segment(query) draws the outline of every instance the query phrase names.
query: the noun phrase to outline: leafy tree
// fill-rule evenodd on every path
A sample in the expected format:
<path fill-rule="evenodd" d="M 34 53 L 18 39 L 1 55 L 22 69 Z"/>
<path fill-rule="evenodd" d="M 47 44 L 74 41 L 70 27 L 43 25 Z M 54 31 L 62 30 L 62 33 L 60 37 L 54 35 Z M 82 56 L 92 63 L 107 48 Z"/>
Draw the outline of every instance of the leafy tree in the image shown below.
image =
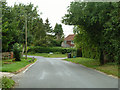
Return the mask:
<path fill-rule="evenodd" d="M 57 24 L 57 22 L 54 28 L 54 32 L 57 39 L 58 40 L 60 40 L 63 36 L 63 32 L 62 25 L 61 24 Z"/>
<path fill-rule="evenodd" d="M 26 25 L 25 21 L 27 20 L 27 30 L 28 38 L 27 36 L 28 41 L 28 45 L 37 46 L 54 46 L 59 44 L 53 44 L 53 43 L 55 40 L 55 36 L 52 34 L 54 33 L 52 27 L 50 25 L 49 19 L 47 18 L 45 23 L 43 23 L 43 21 L 39 14 L 38 15 L 37 7 L 38 9 L 37 5 L 36 7 L 32 4 L 30 3 L 26 5 L 21 3 L 19 4 L 14 4 L 14 6 L 13 7 L 7 6 L 7 2 L 1 2 L 2 4 L 2 51 L 4 52 L 11 51 L 13 50 L 13 46 L 16 42 L 17 43 L 23 46 L 23 51 L 24 53 L 25 41 L 25 25 Z M 61 39 L 63 32 L 62 27 L 60 24 L 59 26 L 61 34 L 57 32 L 56 36 L 57 34 Z"/>
<path fill-rule="evenodd" d="M 18 25 L 18 21 L 14 22 L 11 21 L 14 20 L 13 14 L 11 12 L 11 7 L 8 7 L 6 2 L 2 2 L 2 51 L 9 51 L 10 50 L 9 45 L 10 47 L 10 43 L 14 41 L 13 38 L 13 36 L 15 36 L 19 34 L 20 33 L 18 33 L 14 30 L 16 29 Z"/>
<path fill-rule="evenodd" d="M 43 20 L 39 18 L 38 18 L 34 20 L 33 27 L 34 33 L 33 31 L 34 38 L 34 42 L 32 42 L 36 45 L 44 46 L 44 45 L 46 42 L 45 38 L 46 36 L 46 32 L 44 27 Z"/>
<path fill-rule="evenodd" d="M 34 27 L 37 27 L 32 25 L 35 25 L 33 21 L 35 21 L 36 23 L 37 19 L 35 18 L 39 18 L 39 15 L 37 13 L 37 7 L 34 7 L 32 3 L 31 5 L 31 3 L 27 5 L 22 4 L 16 5 L 15 3 L 14 7 L 10 7 L 6 5 L 8 4 L 6 2 L 2 2 L 2 10 L 3 14 L 2 19 L 3 22 L 2 27 L 2 34 L 3 44 L 2 42 L 3 49 L 2 47 L 3 51 L 11 51 L 12 47 L 13 49 L 13 44 L 16 43 L 23 44 L 24 47 L 25 38 L 24 40 L 25 36 L 25 19 L 27 19 L 28 29 L 28 45 L 29 45 L 33 42 L 34 38 L 32 37 L 35 37 L 35 33 L 34 34 L 32 33 L 37 31 L 33 30 Z M 37 30 L 39 30 L 38 28 Z"/>
<path fill-rule="evenodd" d="M 64 14 L 66 15 L 64 16 L 62 22 L 66 24 L 73 25 L 77 25 L 78 29 L 79 27 L 80 29 L 74 31 L 78 33 L 78 36 L 82 38 L 86 43 L 86 46 L 91 47 L 92 45 L 95 49 L 97 47 L 100 54 L 100 63 L 101 65 L 104 64 L 103 54 L 106 50 L 107 48 L 112 50 L 114 49 L 115 51 L 118 50 L 119 40 L 114 38 L 113 40 L 113 36 L 114 37 L 118 36 L 118 39 L 120 36 L 117 35 L 118 31 L 119 33 L 118 27 L 119 29 L 118 20 L 118 7 L 119 3 L 115 2 L 82 2 L 72 2 L 68 10 L 68 14 Z M 112 36 L 108 35 L 108 31 L 110 35 L 111 30 L 113 32 Z M 109 45 L 112 43 L 110 43 L 112 40 L 113 45 Z M 80 40 L 78 39 L 77 43 L 79 43 Z M 113 55 L 111 56 L 114 56 L 113 52 L 112 53 Z M 109 52 L 108 49 L 107 52 Z M 81 42 L 80 44 L 82 45 Z M 110 36 L 111 38 L 109 38 Z M 117 57 L 119 57 L 118 55 Z M 108 45 L 110 46 L 107 46 Z M 110 47 L 111 46 L 113 47 Z"/>

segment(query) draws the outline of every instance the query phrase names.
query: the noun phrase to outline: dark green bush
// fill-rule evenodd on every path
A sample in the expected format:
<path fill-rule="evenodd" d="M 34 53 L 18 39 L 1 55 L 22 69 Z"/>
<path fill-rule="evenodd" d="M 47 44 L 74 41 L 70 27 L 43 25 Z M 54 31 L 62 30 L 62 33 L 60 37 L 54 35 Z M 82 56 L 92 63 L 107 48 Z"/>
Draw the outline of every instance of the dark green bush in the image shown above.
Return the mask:
<path fill-rule="evenodd" d="M 53 46 L 60 47 L 62 42 L 64 41 L 62 40 L 53 40 L 55 39 L 51 40 L 52 45 L 50 46 Z"/>
<path fill-rule="evenodd" d="M 77 57 L 82 57 L 82 50 L 83 49 L 79 48 L 77 50 Z"/>
<path fill-rule="evenodd" d="M 67 49 L 64 49 L 60 52 L 63 54 L 67 53 Z"/>
<path fill-rule="evenodd" d="M 54 52 L 58 52 L 63 54 L 68 53 L 75 51 L 77 50 L 73 48 L 69 48 L 55 47 L 45 47 L 35 46 L 33 47 L 29 47 L 28 52 L 31 53 L 31 52 L 34 53 L 45 53 Z"/>
<path fill-rule="evenodd" d="M 13 49 L 14 57 L 16 61 L 21 61 L 21 52 L 20 45 L 17 43 L 15 43 L 13 47 Z"/>

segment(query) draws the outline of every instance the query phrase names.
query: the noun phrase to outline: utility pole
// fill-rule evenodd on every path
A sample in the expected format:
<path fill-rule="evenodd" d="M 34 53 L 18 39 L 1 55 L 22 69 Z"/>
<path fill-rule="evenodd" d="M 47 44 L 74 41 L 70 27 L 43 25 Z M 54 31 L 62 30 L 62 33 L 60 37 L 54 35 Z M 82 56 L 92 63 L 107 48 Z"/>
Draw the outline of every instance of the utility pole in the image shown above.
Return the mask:
<path fill-rule="evenodd" d="M 25 50 L 26 48 L 25 53 L 25 58 L 27 61 L 27 16 L 26 14 L 25 23 L 26 26 L 25 31 L 25 42 L 26 40 L 25 45 L 26 47 Z"/>

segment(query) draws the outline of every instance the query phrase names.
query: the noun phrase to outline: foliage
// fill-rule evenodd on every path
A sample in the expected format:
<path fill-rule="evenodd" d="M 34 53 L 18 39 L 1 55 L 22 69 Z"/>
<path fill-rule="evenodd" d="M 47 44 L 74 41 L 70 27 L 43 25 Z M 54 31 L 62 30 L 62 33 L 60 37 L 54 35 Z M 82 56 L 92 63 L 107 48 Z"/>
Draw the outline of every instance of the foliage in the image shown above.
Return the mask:
<path fill-rule="evenodd" d="M 2 87 L 0 87 L 1 88 L 3 88 L 3 90 L 7 88 L 12 88 L 15 83 L 13 80 L 7 77 L 2 77 L 1 81 L 0 79 L 1 82 L 0 83 Z"/>
<path fill-rule="evenodd" d="M 58 25 L 59 27 L 60 32 L 56 31 L 54 32 L 51 26 L 48 17 L 45 21 L 45 23 L 43 23 L 43 20 L 38 13 L 38 7 L 30 3 L 26 5 L 21 3 L 19 4 L 14 4 L 14 6 L 12 7 L 8 6 L 7 3 L 8 2 L 1 2 L 2 6 L 2 50 L 3 52 L 7 52 L 12 51 L 14 43 L 18 43 L 24 46 L 25 46 L 25 35 L 26 23 L 27 25 L 27 39 L 28 46 L 40 46 L 44 47 L 49 46 L 61 46 L 62 39 L 61 38 L 63 34 L 62 25 Z M 59 36 L 61 40 L 56 40 L 56 36 L 57 34 Z M 54 34 L 55 32 L 56 34 L 55 36 Z M 26 22 L 27 20 L 27 24 Z M 24 50 L 24 47 L 23 48 Z"/>
<path fill-rule="evenodd" d="M 2 45 L 3 43 L 2 47 L 3 46 L 2 50 L 3 52 L 10 51 L 12 50 L 14 43 L 19 43 L 23 44 L 25 40 L 24 41 L 25 31 L 25 20 L 27 16 L 28 26 L 30 26 L 29 24 L 31 23 L 31 19 L 35 19 L 38 15 L 36 11 L 36 7 L 32 7 L 34 6 L 32 4 L 26 5 L 21 4 L 17 5 L 15 3 L 14 7 L 10 7 L 6 5 L 8 4 L 6 2 L 2 2 L 2 24 L 3 22 L 2 27 L 2 38 L 3 42 Z M 32 30 L 30 29 L 32 28 L 28 27 L 28 31 Z M 31 39 L 31 37 L 30 37 L 31 35 L 27 35 L 29 36 L 28 38 Z"/>
<path fill-rule="evenodd" d="M 72 48 L 68 48 L 54 47 L 45 47 L 36 46 L 32 47 L 29 47 L 28 52 L 37 53 L 45 53 L 54 52 L 58 52 L 63 54 L 73 52 L 71 51 L 75 51 L 77 50 Z"/>
<path fill-rule="evenodd" d="M 14 4 L 14 6 L 13 7 L 7 6 L 7 2 L 2 2 L 2 43 L 3 41 L 2 46 L 3 46 L 2 49 L 3 52 L 11 51 L 13 49 L 13 45 L 16 43 L 22 44 L 24 47 L 25 41 L 25 33 L 26 25 L 25 21 L 27 20 L 27 27 L 28 41 L 28 45 L 41 46 L 54 46 L 54 44 L 52 44 L 53 39 L 55 39 L 55 36 L 51 34 L 53 34 L 53 30 L 51 26 L 50 25 L 48 17 L 45 22 L 44 24 L 43 21 L 39 14 L 38 15 L 37 5 L 36 7 L 32 4 L 30 3 L 26 5 L 24 4 Z"/>
<path fill-rule="evenodd" d="M 80 48 L 78 49 L 77 50 L 77 55 L 75 56 L 79 57 L 82 57 L 82 49 Z"/>
<path fill-rule="evenodd" d="M 61 47 L 61 42 L 62 44 L 63 40 L 59 40 L 53 39 L 51 41 L 52 45 L 51 46 Z"/>
<path fill-rule="evenodd" d="M 56 24 L 54 28 L 54 32 L 57 39 L 58 40 L 60 40 L 63 36 L 63 32 L 62 25 L 57 23 Z"/>
<path fill-rule="evenodd" d="M 48 17 L 45 22 L 45 29 L 47 33 L 53 33 L 53 30 L 51 26 L 50 25 Z"/>
<path fill-rule="evenodd" d="M 21 49 L 19 44 L 17 43 L 15 43 L 13 47 L 13 51 L 15 60 L 17 61 L 21 61 Z"/>
<path fill-rule="evenodd" d="M 76 26 L 74 28 L 74 33 L 76 33 L 77 34 L 75 38 L 75 42 L 77 47 L 80 48 L 80 47 L 82 48 L 83 56 L 90 55 L 87 57 L 94 57 L 100 60 L 101 63 L 99 64 L 104 64 L 104 57 L 103 57 L 107 52 L 107 56 L 110 57 L 114 57 L 111 59 L 118 61 L 120 56 L 118 54 L 120 51 L 119 44 L 120 46 L 120 37 L 118 34 L 120 33 L 118 28 L 120 28 L 118 15 L 119 3 L 120 2 L 71 2 L 71 3 L 68 9 L 68 14 L 64 14 L 66 15 L 64 16 L 62 22 L 66 24 L 72 25 Z M 96 52 L 96 55 L 93 54 Z"/>

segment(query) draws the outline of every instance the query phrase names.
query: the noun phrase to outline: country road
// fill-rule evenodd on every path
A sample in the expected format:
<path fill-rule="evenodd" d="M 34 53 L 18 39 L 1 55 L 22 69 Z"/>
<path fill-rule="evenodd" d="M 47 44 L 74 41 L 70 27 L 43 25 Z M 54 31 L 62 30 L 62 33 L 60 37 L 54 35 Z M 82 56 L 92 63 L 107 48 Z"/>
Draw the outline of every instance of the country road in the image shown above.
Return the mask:
<path fill-rule="evenodd" d="M 90 69 L 81 65 L 72 63 L 67 61 L 61 60 L 63 58 L 48 58 L 37 56 L 34 57 L 37 58 L 37 62 L 33 65 L 21 73 L 19 79 L 18 77 L 14 77 L 15 80 L 19 82 L 17 82 L 18 84 L 14 87 L 17 88 L 118 88 L 118 79 L 114 78 L 98 72 L 92 69 Z"/>

